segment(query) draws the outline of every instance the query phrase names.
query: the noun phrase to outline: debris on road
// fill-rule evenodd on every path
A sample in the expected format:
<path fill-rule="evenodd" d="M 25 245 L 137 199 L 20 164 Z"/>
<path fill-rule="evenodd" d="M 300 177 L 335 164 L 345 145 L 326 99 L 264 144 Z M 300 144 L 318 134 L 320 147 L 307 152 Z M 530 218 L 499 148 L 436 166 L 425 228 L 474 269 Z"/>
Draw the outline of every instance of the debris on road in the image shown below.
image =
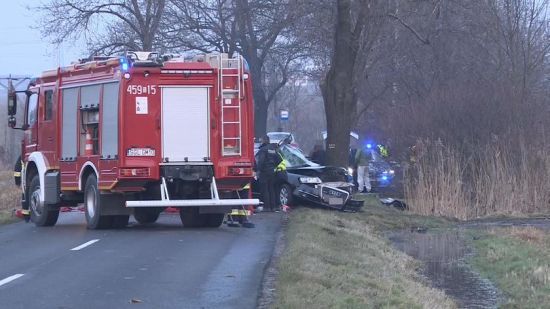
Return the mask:
<path fill-rule="evenodd" d="M 390 206 L 400 210 L 406 210 L 408 209 L 408 205 L 404 202 L 396 199 L 390 198 L 381 198 L 380 201 L 383 205 Z"/>

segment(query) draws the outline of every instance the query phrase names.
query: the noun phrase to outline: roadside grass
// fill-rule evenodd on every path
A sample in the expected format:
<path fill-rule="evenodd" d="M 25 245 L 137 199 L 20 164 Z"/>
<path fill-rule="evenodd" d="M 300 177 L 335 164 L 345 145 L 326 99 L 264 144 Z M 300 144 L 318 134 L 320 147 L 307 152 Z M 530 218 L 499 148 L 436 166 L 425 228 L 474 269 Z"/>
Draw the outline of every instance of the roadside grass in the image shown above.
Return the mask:
<path fill-rule="evenodd" d="M 18 188 L 13 184 L 13 171 L 7 171 L 3 170 L 5 171 L 0 171 L 0 225 L 16 221 L 18 219 L 14 216 L 13 211 L 18 207 L 20 200 L 20 192 Z"/>
<path fill-rule="evenodd" d="M 503 303 L 502 308 L 539 308 L 547 306 L 550 302 L 550 236 L 546 231 L 531 227 L 515 227 L 511 228 L 497 228 L 485 232 L 474 230 L 470 231 L 476 253 L 472 258 L 472 264 L 479 272 L 497 285 L 504 293 L 507 299 Z"/>
<path fill-rule="evenodd" d="M 418 215 L 414 213 L 402 211 L 382 204 L 379 200 L 378 195 L 374 194 L 363 194 L 353 197 L 356 199 L 364 200 L 364 206 L 361 212 L 357 213 L 357 218 L 362 220 L 376 231 L 380 231 L 415 228 L 446 228 L 451 227 L 458 222 L 456 219 L 451 219 L 440 217 Z"/>
<path fill-rule="evenodd" d="M 408 215 L 407 213 L 376 204 L 377 200 L 366 197 L 367 201 L 363 212 L 355 213 L 344 213 L 319 209 L 299 208 L 291 213 L 286 233 L 287 241 L 286 249 L 279 263 L 279 278 L 275 308 L 453 308 L 457 306 L 441 291 L 429 287 L 417 273 L 420 264 L 410 257 L 393 248 L 382 235 L 383 231 L 396 228 L 431 227 L 442 227 L 451 224 L 440 218 L 434 219 Z"/>

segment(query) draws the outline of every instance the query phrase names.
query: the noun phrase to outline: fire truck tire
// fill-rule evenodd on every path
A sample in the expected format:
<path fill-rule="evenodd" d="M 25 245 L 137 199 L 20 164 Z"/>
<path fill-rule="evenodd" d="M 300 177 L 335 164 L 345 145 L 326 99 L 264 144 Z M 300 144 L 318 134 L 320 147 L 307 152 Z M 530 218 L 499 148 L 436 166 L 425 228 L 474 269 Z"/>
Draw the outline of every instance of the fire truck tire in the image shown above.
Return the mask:
<path fill-rule="evenodd" d="M 206 227 L 217 228 L 221 226 L 223 222 L 225 215 L 225 214 L 221 213 L 223 214 L 209 214 L 203 215 L 201 216 L 206 216 Z"/>
<path fill-rule="evenodd" d="M 32 179 L 30 184 L 29 191 L 29 204 L 31 212 L 31 221 L 35 223 L 36 226 L 51 226 L 55 225 L 58 219 L 59 213 L 59 208 L 53 207 L 42 203 L 40 197 L 40 183 L 39 176 L 35 175 Z"/>
<path fill-rule="evenodd" d="M 115 215 L 117 216 L 112 216 L 112 227 L 116 229 L 120 229 L 125 227 L 128 225 L 129 221 L 129 215 Z"/>
<path fill-rule="evenodd" d="M 207 217 L 204 215 L 199 214 L 199 209 L 196 207 L 185 207 L 187 208 L 182 208 L 180 211 L 180 217 L 184 227 L 188 228 L 205 227 L 207 223 Z"/>
<path fill-rule="evenodd" d="M 160 213 L 159 211 L 155 209 L 143 208 L 137 208 L 135 209 L 134 210 L 134 218 L 141 224 L 147 224 L 156 222 L 159 217 Z"/>
<path fill-rule="evenodd" d="M 106 229 L 112 227 L 113 221 L 114 216 L 108 216 L 102 215 L 101 198 L 97 183 L 97 178 L 94 173 L 88 176 L 86 181 L 84 193 L 84 203 L 85 213 L 87 224 L 88 229 Z"/>

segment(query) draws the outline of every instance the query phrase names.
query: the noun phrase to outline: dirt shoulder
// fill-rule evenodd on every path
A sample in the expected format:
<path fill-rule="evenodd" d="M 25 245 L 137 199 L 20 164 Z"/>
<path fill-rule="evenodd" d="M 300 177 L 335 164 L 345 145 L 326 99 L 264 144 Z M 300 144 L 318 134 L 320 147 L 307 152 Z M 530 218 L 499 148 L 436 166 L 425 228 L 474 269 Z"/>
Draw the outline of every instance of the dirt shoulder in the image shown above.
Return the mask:
<path fill-rule="evenodd" d="M 17 220 L 13 214 L 15 209 L 20 205 L 20 201 L 21 195 L 19 188 L 16 187 L 13 182 L 13 171 L 0 171 L 0 225 L 13 222 Z"/>
<path fill-rule="evenodd" d="M 419 266 L 418 262 L 405 254 L 393 248 L 383 235 L 383 231 L 397 227 L 414 229 L 450 225 L 446 220 L 407 215 L 399 211 L 367 201 L 364 212 L 356 213 L 344 213 L 319 209 L 299 208 L 292 212 L 286 230 L 286 248 L 279 262 L 279 277 L 275 308 L 364 308 L 368 307 L 415 308 L 455 308 L 455 303 L 441 291 L 431 288 L 427 282 L 419 276 L 416 270 Z"/>

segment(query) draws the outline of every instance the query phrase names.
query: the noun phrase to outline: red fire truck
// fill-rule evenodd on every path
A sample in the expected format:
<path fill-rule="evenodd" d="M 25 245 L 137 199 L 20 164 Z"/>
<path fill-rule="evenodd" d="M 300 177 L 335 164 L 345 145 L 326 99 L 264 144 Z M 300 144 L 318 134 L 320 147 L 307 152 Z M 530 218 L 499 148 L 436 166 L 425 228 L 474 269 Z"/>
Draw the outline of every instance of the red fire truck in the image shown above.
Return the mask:
<path fill-rule="evenodd" d="M 115 228 L 126 226 L 132 213 L 139 223 L 154 223 L 165 207 L 178 207 L 183 225 L 190 227 L 217 227 L 221 225 L 225 214 L 233 207 L 241 205 L 259 205 L 258 199 L 239 199 L 236 192 L 252 180 L 253 174 L 253 102 L 250 76 L 244 59 L 240 56 L 230 58 L 225 54 L 208 54 L 188 59 L 164 56 L 151 52 L 128 52 L 125 56 L 96 58 L 46 72 L 31 82 L 29 88 L 18 92 L 12 87 L 8 94 L 9 127 L 24 130 L 24 138 L 21 145 L 22 163 L 21 181 L 23 210 L 28 210 L 31 219 L 37 226 L 53 226 L 57 221 L 60 207 L 83 203 L 88 229 Z M 16 127 L 17 99 L 24 97 L 24 121 L 20 127 Z"/>

